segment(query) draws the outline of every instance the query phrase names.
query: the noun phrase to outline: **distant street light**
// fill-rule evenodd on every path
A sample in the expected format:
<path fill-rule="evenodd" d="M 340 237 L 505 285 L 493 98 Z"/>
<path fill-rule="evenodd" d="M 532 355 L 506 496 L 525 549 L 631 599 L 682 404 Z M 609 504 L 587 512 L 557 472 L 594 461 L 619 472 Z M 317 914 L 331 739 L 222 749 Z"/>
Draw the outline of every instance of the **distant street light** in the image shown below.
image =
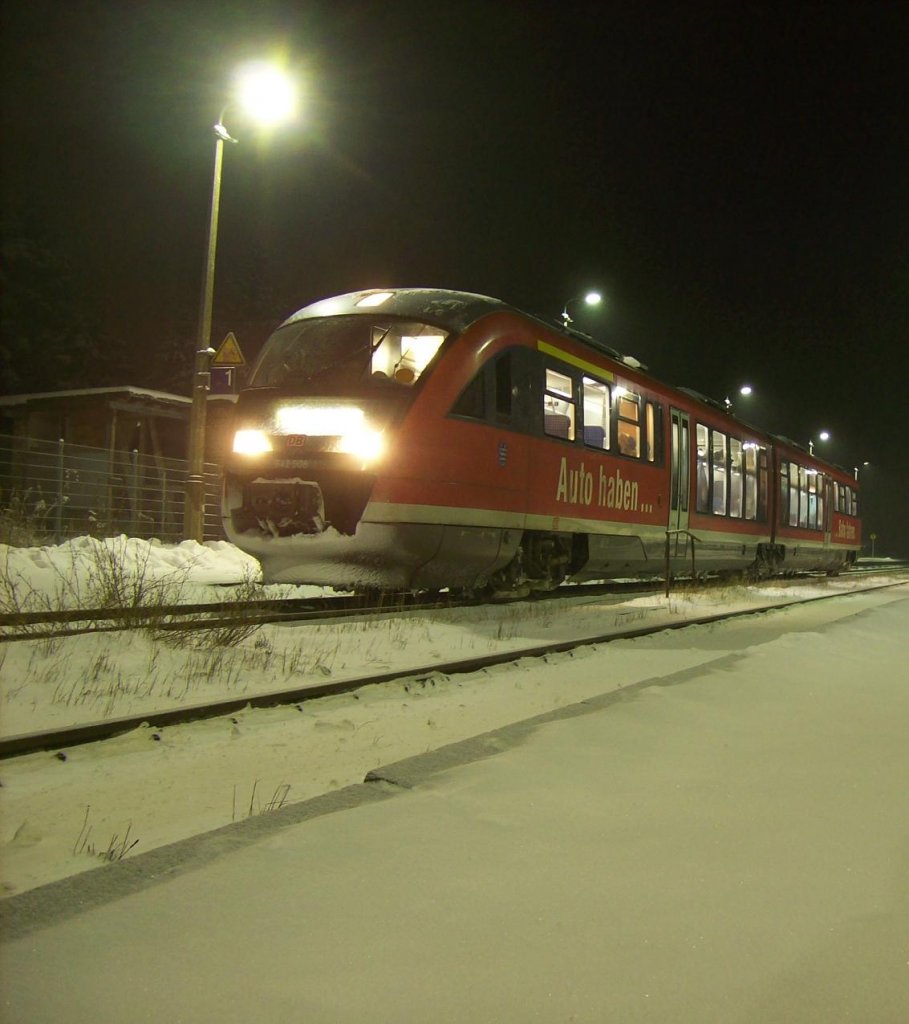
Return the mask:
<path fill-rule="evenodd" d="M 568 328 L 573 321 L 569 314 L 568 310 L 569 306 L 581 301 L 590 306 L 595 306 L 600 304 L 602 300 L 602 295 L 594 290 L 583 295 L 576 296 L 565 303 L 561 315 L 564 327 Z"/>
<path fill-rule="evenodd" d="M 211 347 L 211 326 L 224 142 L 237 143 L 223 123 L 227 108 L 226 104 L 212 130 L 215 136 L 215 151 L 205 272 L 195 359 L 188 450 L 188 470 L 184 511 L 184 537 L 202 543 L 204 523 L 204 468 L 207 398 L 210 387 L 210 361 L 214 351 Z M 262 125 L 274 125 L 293 116 L 296 105 L 296 92 L 293 82 L 279 69 L 264 62 L 242 67 L 237 77 L 236 99 L 251 118 Z"/>

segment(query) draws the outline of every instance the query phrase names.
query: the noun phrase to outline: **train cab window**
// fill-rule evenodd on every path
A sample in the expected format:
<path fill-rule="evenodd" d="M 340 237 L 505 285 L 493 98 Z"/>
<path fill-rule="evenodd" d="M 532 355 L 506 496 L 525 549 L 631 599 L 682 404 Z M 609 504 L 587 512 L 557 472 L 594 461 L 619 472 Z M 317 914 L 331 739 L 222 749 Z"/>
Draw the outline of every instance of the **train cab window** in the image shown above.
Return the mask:
<path fill-rule="evenodd" d="M 641 416 L 640 397 L 621 387 L 617 387 L 614 392 L 616 413 L 616 437 L 619 451 L 624 455 L 640 459 L 641 451 Z"/>
<path fill-rule="evenodd" d="M 371 368 L 374 375 L 381 375 L 400 384 L 411 385 L 417 381 L 438 350 L 446 335 L 436 328 L 425 325 L 407 323 L 403 324 L 394 324 L 390 327 L 373 327 Z"/>
<path fill-rule="evenodd" d="M 583 403 L 583 439 L 586 446 L 606 451 L 610 446 L 610 390 L 607 384 L 585 376 L 582 381 Z"/>
<path fill-rule="evenodd" d="M 543 398 L 544 414 L 544 430 L 547 435 L 573 441 L 575 437 L 576 411 L 572 378 L 551 368 L 546 368 L 545 389 Z"/>
<path fill-rule="evenodd" d="M 408 386 L 416 382 L 430 363 L 445 339 L 447 333 L 439 327 L 416 321 L 378 320 L 359 315 L 309 318 L 284 324 L 267 340 L 249 382 L 251 387 L 286 387 L 297 391 L 301 386 L 333 390 L 365 384 L 387 387 L 390 382 Z"/>

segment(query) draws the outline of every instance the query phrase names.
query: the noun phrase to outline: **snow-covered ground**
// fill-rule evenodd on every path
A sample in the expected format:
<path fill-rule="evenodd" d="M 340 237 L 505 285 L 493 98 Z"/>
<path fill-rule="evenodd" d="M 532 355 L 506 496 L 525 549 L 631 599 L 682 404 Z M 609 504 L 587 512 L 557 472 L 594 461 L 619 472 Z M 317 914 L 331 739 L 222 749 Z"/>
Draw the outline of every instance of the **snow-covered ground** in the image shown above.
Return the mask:
<path fill-rule="evenodd" d="M 131 861 L 6 901 L 14 929 L 0 950 L 2 1005 L 10 1021 L 92 1023 L 183 1020 L 201 1024 L 302 1020 L 315 1024 L 606 1021 L 664 1024 L 900 1024 L 909 1019 L 909 937 L 905 855 L 909 838 L 909 679 L 906 668 L 909 583 L 705 625 L 427 684 L 402 683 L 305 705 L 161 731 L 157 742 L 147 728 L 107 743 L 0 764 L 7 885 L 22 889 L 95 863 L 116 834 L 115 851 L 138 839 Z M 382 770 L 388 782 L 329 792 L 362 779 L 366 771 L 493 728 L 481 761 L 468 749 L 454 768 L 426 757 Z M 515 635 L 546 637 L 571 627 L 553 612 L 546 621 L 506 608 Z M 265 805 L 326 791 L 321 817 L 306 816 L 306 803 L 271 815 Z M 252 813 L 256 818 L 181 848 L 161 844 Z M 508 728 L 507 723 L 556 708 L 544 725 Z M 464 622 L 461 634 L 485 645 L 490 634 Z M 417 616 L 414 632 L 435 631 L 434 622 Z M 162 847 L 143 863 L 140 851 Z"/>
<path fill-rule="evenodd" d="M 476 674 L 409 679 L 303 705 L 245 712 L 197 724 L 156 729 L 150 725 L 113 740 L 0 763 L 2 885 L 9 894 L 103 864 L 103 854 L 127 840 L 135 854 L 259 813 L 282 803 L 304 800 L 362 780 L 375 767 L 650 678 L 713 663 L 732 651 L 778 642 L 789 628 L 851 614 L 848 600 L 752 617 L 718 627 L 705 626 L 587 649 L 538 661 L 525 660 Z M 11 736 L 66 724 L 158 710 L 169 706 L 278 690 L 383 671 L 422 668 L 461 657 L 528 648 L 559 639 L 601 635 L 629 627 L 673 623 L 731 606 L 745 608 L 778 601 L 788 589 L 771 586 L 754 590 L 734 588 L 702 594 L 592 600 L 569 608 L 537 603 L 389 617 L 381 621 L 265 626 L 232 648 L 174 648 L 143 634 L 112 634 L 8 643 L 0 651 L 0 731 Z M 183 600 L 224 600 L 218 585 L 254 579 L 257 566 L 229 544 L 163 546 L 123 540 L 114 543 L 118 561 L 149 586 L 164 583 Z M 1 551 L 0 560 L 21 604 L 97 605 L 98 567 L 107 563 L 96 542 L 86 539 L 58 547 Z M 817 583 L 813 593 L 847 592 L 861 582 L 847 577 Z M 801 586 L 787 593 L 796 601 L 808 596 Z"/>

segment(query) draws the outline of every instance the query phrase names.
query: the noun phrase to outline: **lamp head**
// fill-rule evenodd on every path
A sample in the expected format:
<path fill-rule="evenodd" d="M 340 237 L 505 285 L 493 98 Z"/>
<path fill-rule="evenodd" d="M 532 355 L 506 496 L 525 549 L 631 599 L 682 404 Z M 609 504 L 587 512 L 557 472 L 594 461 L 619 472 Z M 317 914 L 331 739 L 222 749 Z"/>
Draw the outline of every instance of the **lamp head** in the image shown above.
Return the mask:
<path fill-rule="evenodd" d="M 236 94 L 246 114 L 257 123 L 264 126 L 273 126 L 291 119 L 296 115 L 298 100 L 296 86 L 292 79 L 277 65 L 266 62 L 255 62 L 244 66 L 238 71 L 236 79 Z"/>

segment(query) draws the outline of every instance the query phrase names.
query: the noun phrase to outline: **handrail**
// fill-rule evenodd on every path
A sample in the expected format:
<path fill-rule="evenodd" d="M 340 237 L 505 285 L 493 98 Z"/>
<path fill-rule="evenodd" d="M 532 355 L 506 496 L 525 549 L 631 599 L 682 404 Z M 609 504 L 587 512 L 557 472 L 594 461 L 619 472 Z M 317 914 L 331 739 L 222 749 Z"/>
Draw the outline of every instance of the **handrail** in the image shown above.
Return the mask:
<path fill-rule="evenodd" d="M 670 529 L 666 528 L 665 555 L 665 596 L 668 598 L 670 594 L 671 580 L 670 561 L 671 563 L 670 546 L 670 541 L 672 536 L 686 535 L 692 542 L 691 549 L 692 577 L 696 576 L 696 560 L 695 555 L 696 547 L 696 543 L 700 542 L 700 538 L 686 528 Z"/>

